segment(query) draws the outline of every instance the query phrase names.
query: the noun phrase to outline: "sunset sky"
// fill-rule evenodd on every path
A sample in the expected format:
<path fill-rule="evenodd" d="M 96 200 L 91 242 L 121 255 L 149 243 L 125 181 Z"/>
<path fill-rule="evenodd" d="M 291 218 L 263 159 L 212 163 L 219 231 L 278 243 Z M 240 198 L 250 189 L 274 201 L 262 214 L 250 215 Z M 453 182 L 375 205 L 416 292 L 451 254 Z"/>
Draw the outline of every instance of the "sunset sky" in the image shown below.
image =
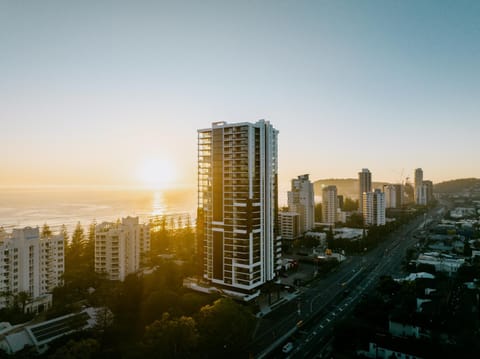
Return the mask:
<path fill-rule="evenodd" d="M 374 180 L 398 182 L 402 171 L 412 178 L 414 168 L 423 167 L 425 178 L 435 181 L 465 177 L 480 177 L 478 158 L 480 147 L 480 1 L 278 1 L 22 1 L 0 1 L 0 185 L 101 185 L 142 186 L 157 181 L 191 187 L 196 185 L 196 129 L 210 126 L 215 121 L 230 122 L 268 120 L 279 130 L 279 163 L 281 187 L 298 174 L 309 173 L 313 179 L 355 177 L 362 167 L 370 168 Z M 169 173 L 165 176 L 155 171 L 157 167 Z"/>

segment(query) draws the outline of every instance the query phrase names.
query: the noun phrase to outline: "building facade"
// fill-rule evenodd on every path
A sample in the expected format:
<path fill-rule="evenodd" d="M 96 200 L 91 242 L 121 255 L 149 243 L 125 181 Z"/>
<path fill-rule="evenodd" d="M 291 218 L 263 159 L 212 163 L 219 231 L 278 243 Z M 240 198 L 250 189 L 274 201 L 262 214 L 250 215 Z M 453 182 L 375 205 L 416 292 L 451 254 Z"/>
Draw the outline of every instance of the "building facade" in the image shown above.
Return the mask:
<path fill-rule="evenodd" d="M 429 204 L 433 201 L 434 197 L 433 192 L 433 182 L 429 180 L 424 180 L 423 183 L 424 186 L 426 186 L 425 191 L 426 189 L 426 200 L 427 204 Z"/>
<path fill-rule="evenodd" d="M 378 189 L 374 190 L 376 191 L 370 192 L 365 192 L 363 198 L 363 212 L 364 224 L 370 226 L 374 226 L 385 225 L 386 221 L 385 210 L 385 194 Z"/>
<path fill-rule="evenodd" d="M 384 185 L 383 190 L 385 194 L 385 204 L 386 208 L 401 208 L 403 204 L 403 200 L 404 194 L 403 188 L 401 184 L 391 184 L 387 185 Z"/>
<path fill-rule="evenodd" d="M 414 200 L 416 204 L 422 204 L 419 202 L 423 202 L 423 198 L 420 197 L 422 193 L 422 189 L 421 188 L 423 184 L 423 171 L 421 168 L 417 168 L 414 172 Z"/>
<path fill-rule="evenodd" d="M 364 168 L 363 168 L 361 172 L 358 173 L 359 181 L 359 208 L 362 213 L 363 211 L 363 194 L 366 192 L 371 192 L 372 190 L 372 178 L 371 173 L 368 169 Z"/>
<path fill-rule="evenodd" d="M 3 232 L 0 238 L 0 261 L 2 265 L 0 272 L 0 292 L 8 295 L 0 296 L 0 308 L 10 305 L 14 297 L 21 292 L 28 294 L 28 310 L 35 311 L 42 311 L 35 303 L 39 303 L 45 310 L 51 303 L 51 293 L 54 288 L 63 284 L 64 262 L 64 240 L 62 235 L 52 235 L 46 238 L 40 238 L 39 228 L 26 227 L 22 229 L 15 229 L 10 233 Z M 42 297 L 49 297 L 45 302 Z"/>
<path fill-rule="evenodd" d="M 211 128 L 198 130 L 198 185 L 197 254 L 203 258 L 202 274 L 205 279 L 226 291 L 241 293 L 250 298 L 259 294 L 259 286 L 276 278 L 276 273 L 281 269 L 281 239 L 278 226 L 278 162 L 277 141 L 278 131 L 267 121 L 261 120 L 255 123 L 241 123 L 229 124 L 225 122 L 213 123 Z"/>
<path fill-rule="evenodd" d="M 95 229 L 95 272 L 106 274 L 108 279 L 123 281 L 128 274 L 134 273 L 141 268 L 144 256 L 150 251 L 150 229 L 148 224 L 140 224 L 138 217 L 128 217 L 122 219 L 121 223 L 105 222 L 97 225 Z"/>
<path fill-rule="evenodd" d="M 300 228 L 300 218 L 298 213 L 294 212 L 280 212 L 279 214 L 280 228 L 280 232 L 282 241 L 291 241 L 295 240 L 300 237 L 301 233 Z"/>
<path fill-rule="evenodd" d="M 383 187 L 383 191 L 385 195 L 385 207 L 388 208 L 397 208 L 397 204 L 396 189 L 393 185 L 389 184 L 390 185 L 384 185 Z"/>
<path fill-rule="evenodd" d="M 417 205 L 422 205 L 424 206 L 428 204 L 428 199 L 427 201 L 428 195 L 428 186 L 424 184 L 422 184 L 415 188 L 416 189 L 415 194 L 415 200 Z"/>
<path fill-rule="evenodd" d="M 337 186 L 327 186 L 322 189 L 322 222 L 327 223 L 333 225 L 337 220 L 338 205 Z"/>
<path fill-rule="evenodd" d="M 291 181 L 291 191 L 288 192 L 288 205 L 289 211 L 298 213 L 300 217 L 300 228 L 303 233 L 313 229 L 314 225 L 315 213 L 314 192 L 312 183 L 309 179 L 309 174 L 301 175 Z"/>

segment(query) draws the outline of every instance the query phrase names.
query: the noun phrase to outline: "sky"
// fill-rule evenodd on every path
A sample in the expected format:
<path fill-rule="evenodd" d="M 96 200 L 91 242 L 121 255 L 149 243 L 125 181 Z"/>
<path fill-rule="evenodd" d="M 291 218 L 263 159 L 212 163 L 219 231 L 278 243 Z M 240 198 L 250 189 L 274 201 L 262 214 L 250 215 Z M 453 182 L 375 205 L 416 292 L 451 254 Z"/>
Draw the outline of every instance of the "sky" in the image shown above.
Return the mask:
<path fill-rule="evenodd" d="M 279 130 L 279 167 L 281 188 L 299 174 L 309 173 L 312 179 L 356 177 L 361 168 L 369 168 L 374 180 L 397 182 L 408 176 L 412 179 L 414 168 L 423 167 L 425 178 L 436 182 L 461 177 L 480 177 L 477 157 L 480 151 L 480 1 L 341 1 L 266 1 L 63 1 L 0 1 L 0 185 L 76 185 L 137 186 L 156 179 L 150 168 L 158 168 L 169 174 L 163 180 L 191 188 L 196 185 L 196 131 L 216 121 L 239 122 L 267 119 Z"/>

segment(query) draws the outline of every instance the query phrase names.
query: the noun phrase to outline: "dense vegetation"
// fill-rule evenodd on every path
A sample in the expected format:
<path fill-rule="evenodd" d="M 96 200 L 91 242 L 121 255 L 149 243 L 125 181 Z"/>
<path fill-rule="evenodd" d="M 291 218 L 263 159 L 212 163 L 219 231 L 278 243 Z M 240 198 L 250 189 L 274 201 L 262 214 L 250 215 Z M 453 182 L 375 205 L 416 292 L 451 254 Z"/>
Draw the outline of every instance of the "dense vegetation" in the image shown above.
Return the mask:
<path fill-rule="evenodd" d="M 467 178 L 463 179 L 457 179 L 438 183 L 434 185 L 434 192 L 441 193 L 458 193 L 472 188 L 473 187 L 480 187 L 480 179 L 474 178 Z"/>
<path fill-rule="evenodd" d="M 250 307 L 216 295 L 208 295 L 194 292 L 183 287 L 183 279 L 194 273 L 195 264 L 192 260 L 194 234 L 189 224 L 181 228 L 172 229 L 168 226 L 160 226 L 152 234 L 152 253 L 145 261 L 151 272 L 129 275 L 124 282 L 108 281 L 94 271 L 93 263 L 94 245 L 94 223 L 85 236 L 82 226 L 78 224 L 66 249 L 66 268 L 64 278 L 64 285 L 55 289 L 53 308 L 42 315 L 47 319 L 79 310 L 85 306 L 104 307 L 109 308 L 113 316 L 105 310 L 105 318 L 100 318 L 98 325 L 92 330 L 63 337 L 51 343 L 49 351 L 42 355 L 37 355 L 31 348 L 27 348 L 13 356 L 14 358 L 35 357 L 70 358 L 131 358 L 154 357 L 171 358 L 246 357 L 245 349 L 255 325 L 255 318 Z M 166 260 L 157 255 L 166 252 L 174 255 L 177 260 Z M 10 309 L 20 312 L 18 307 Z"/>

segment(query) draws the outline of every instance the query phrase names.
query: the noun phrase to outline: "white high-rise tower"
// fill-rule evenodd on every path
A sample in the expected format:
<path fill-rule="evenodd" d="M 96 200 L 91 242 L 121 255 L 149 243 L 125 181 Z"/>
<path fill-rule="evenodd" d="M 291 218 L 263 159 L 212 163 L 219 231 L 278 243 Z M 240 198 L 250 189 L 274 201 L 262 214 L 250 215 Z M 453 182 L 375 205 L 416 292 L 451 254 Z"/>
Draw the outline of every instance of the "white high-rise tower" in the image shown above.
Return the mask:
<path fill-rule="evenodd" d="M 378 226 L 386 224 L 385 211 L 385 194 L 378 189 L 374 189 L 376 190 L 372 192 L 365 192 L 363 198 L 363 216 L 365 225 L 371 225 Z"/>
<path fill-rule="evenodd" d="M 277 167 L 277 139 L 278 131 L 267 121 L 261 120 L 255 123 L 240 123 L 230 124 L 223 122 L 213 123 L 212 128 L 198 130 L 198 189 L 197 254 L 203 259 L 202 272 L 204 278 L 216 285 L 251 298 L 259 293 L 258 288 L 267 281 L 273 280 L 281 266 L 281 244 L 277 226 L 278 210 Z"/>
<path fill-rule="evenodd" d="M 311 230 L 314 226 L 314 220 L 315 216 L 314 212 L 315 208 L 313 185 L 309 179 L 309 175 L 305 174 L 297 177 L 297 179 L 293 179 L 291 185 L 291 191 L 288 192 L 288 203 L 289 211 L 292 212 L 298 213 L 300 218 L 300 230 L 302 233 Z"/>
<path fill-rule="evenodd" d="M 337 192 L 337 186 L 327 186 L 322 189 L 322 222 L 334 225 L 337 220 L 338 201 Z"/>

